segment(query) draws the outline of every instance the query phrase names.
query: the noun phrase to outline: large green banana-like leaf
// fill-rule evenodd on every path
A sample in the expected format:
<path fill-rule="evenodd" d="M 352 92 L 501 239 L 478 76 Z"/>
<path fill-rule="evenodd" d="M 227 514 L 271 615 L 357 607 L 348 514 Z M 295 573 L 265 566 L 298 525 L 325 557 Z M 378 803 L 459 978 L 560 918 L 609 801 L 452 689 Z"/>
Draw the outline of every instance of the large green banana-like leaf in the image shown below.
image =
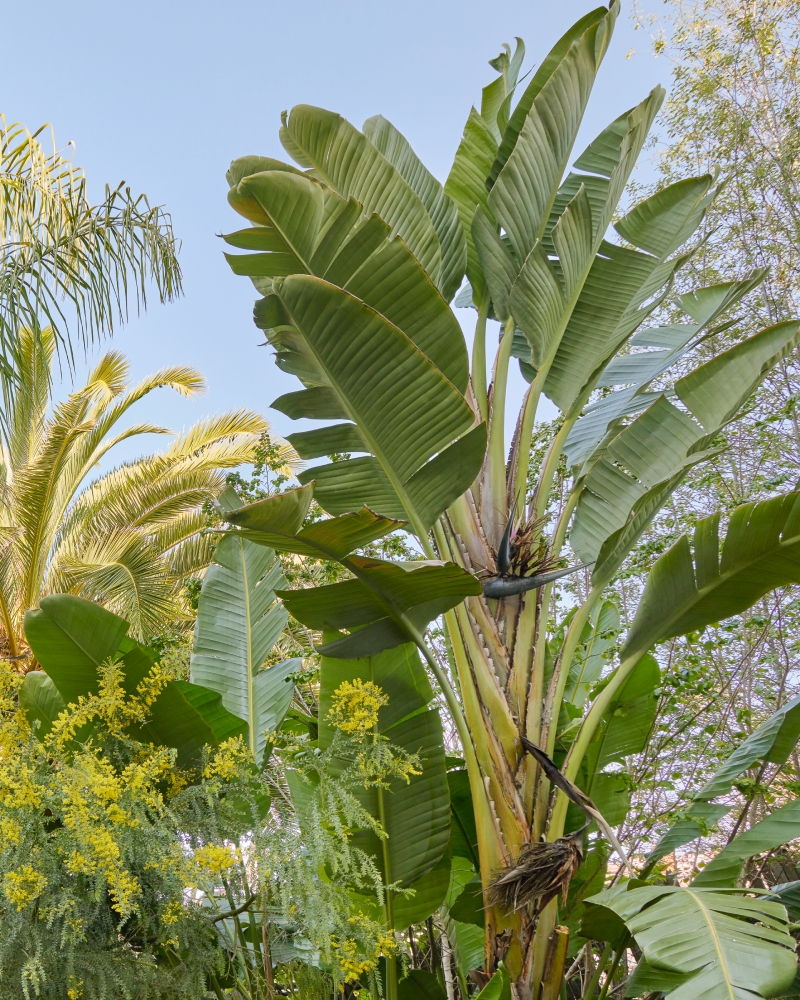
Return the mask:
<path fill-rule="evenodd" d="M 607 444 L 584 481 L 570 535 L 570 545 L 582 561 L 594 561 L 608 538 L 625 526 L 636 506 L 652 491 L 662 496 L 664 484 L 680 482 L 680 473 L 709 455 L 713 438 L 732 418 L 766 374 L 797 345 L 800 335 L 800 323 L 793 321 L 769 328 L 739 344 L 691 372 L 676 384 L 675 391 L 696 421 L 661 396 Z M 605 557 L 596 579 L 601 580 L 616 568 Z"/>
<path fill-rule="evenodd" d="M 225 236 L 228 244 L 259 253 L 226 256 L 235 273 L 250 275 L 267 298 L 257 304 L 256 319 L 279 352 L 280 367 L 299 376 L 307 384 L 326 384 L 325 374 L 307 355 L 291 330 L 282 329 L 289 321 L 270 297 L 272 279 L 290 274 L 314 274 L 352 292 L 400 328 L 462 392 L 467 388 L 468 366 L 464 337 L 450 309 L 422 267 L 400 238 L 390 239 L 391 227 L 376 216 L 364 220 L 362 207 L 354 198 L 346 201 L 314 179 L 275 168 L 246 175 L 246 167 L 233 162 L 239 182 L 229 195 L 234 208 L 247 215 L 256 207 L 265 224 Z"/>
<path fill-rule="evenodd" d="M 280 131 L 281 140 L 290 155 L 345 199 L 354 198 L 361 203 L 368 216 L 375 213 L 400 235 L 435 283 L 439 282 L 442 264 L 441 248 L 434 224 L 422 200 L 397 170 L 364 135 L 338 114 L 308 105 L 298 105 L 291 110 Z"/>
<path fill-rule="evenodd" d="M 647 855 L 646 868 L 647 872 L 662 858 L 672 853 L 678 848 L 702 836 L 730 811 L 731 806 L 699 800 L 691 803 L 687 810 L 687 818 L 678 821 L 664 833 L 652 851 Z"/>
<path fill-rule="evenodd" d="M 692 885 L 707 888 L 732 888 L 736 886 L 744 863 L 748 858 L 765 853 L 796 839 L 800 832 L 800 800 L 794 800 L 779 808 L 739 835 L 716 855 L 695 878 Z"/>
<path fill-rule="evenodd" d="M 702 288 L 679 299 L 691 316 L 698 316 L 701 322 L 678 324 L 641 330 L 630 339 L 631 346 L 664 349 L 620 356 L 609 362 L 595 383 L 597 387 L 626 386 L 590 406 L 570 431 L 565 448 L 570 466 L 577 472 L 590 461 L 592 454 L 614 421 L 636 413 L 647 407 L 655 397 L 646 391 L 651 382 L 665 373 L 691 349 L 720 314 L 732 306 L 764 279 L 766 271 L 760 268 L 744 279 Z M 693 195 L 691 189 L 687 192 L 683 208 L 692 215 L 688 228 L 692 229 L 712 195 L 701 197 L 708 184 L 699 183 Z M 653 197 L 666 200 L 665 221 L 669 221 L 671 187 Z M 691 304 L 700 300 L 716 307 L 704 309 L 701 316 Z M 686 188 L 687 181 L 672 186 Z M 693 203 L 699 198 L 700 211 Z M 711 178 L 699 178 L 704 183 Z"/>
<path fill-rule="evenodd" d="M 347 561 L 347 567 L 359 575 L 356 579 L 320 587 L 277 592 L 290 612 L 297 620 L 313 629 L 331 628 L 356 630 L 341 638 L 327 642 L 321 649 L 332 657 L 354 657 L 389 648 L 423 633 L 430 622 L 463 601 L 466 596 L 481 593 L 478 581 L 453 563 L 417 562 L 400 564 L 352 555 Z"/>
<path fill-rule="evenodd" d="M 499 961 L 497 970 L 489 981 L 476 996 L 476 1000 L 508 1000 L 512 1000 L 511 980 L 507 969 L 502 961 Z"/>
<path fill-rule="evenodd" d="M 742 742 L 718 770 L 697 793 L 696 799 L 709 800 L 728 793 L 734 780 L 758 760 L 775 763 L 783 763 L 794 749 L 800 734 L 800 695 L 786 703 Z"/>
<path fill-rule="evenodd" d="M 457 207 L 438 181 L 420 161 L 403 135 L 381 115 L 376 115 L 365 122 L 363 126 L 364 135 L 396 169 L 424 204 L 440 242 L 442 259 L 440 285 L 443 297 L 449 301 L 458 289 L 465 273 L 467 258 L 467 246 Z"/>
<path fill-rule="evenodd" d="M 789 914 L 796 922 L 800 917 L 800 881 L 787 882 L 771 887 L 771 892 L 766 898 L 782 903 L 786 907 Z"/>
<path fill-rule="evenodd" d="M 701 996 L 709 1000 L 752 1000 L 753 996 L 773 997 L 791 984 L 796 971 L 795 944 L 787 929 L 788 921 L 785 908 L 778 903 L 700 888 L 672 886 L 646 886 L 625 891 L 623 886 L 592 896 L 590 902 L 610 910 L 622 919 L 640 947 L 647 965 L 649 990 L 669 994 L 671 1000 L 688 1000 Z"/>
<path fill-rule="evenodd" d="M 659 395 L 649 408 L 623 430 L 606 446 L 605 455 L 597 461 L 583 484 L 570 533 L 570 545 L 584 562 L 594 562 L 606 539 L 625 525 L 636 503 L 663 483 L 674 478 L 680 470 L 707 456 L 709 442 L 703 429 L 664 397 Z"/>
<path fill-rule="evenodd" d="M 81 696 L 98 693 L 97 667 L 116 654 L 128 630 L 128 623 L 112 613 L 91 602 L 69 595 L 53 595 L 42 600 L 39 609 L 27 611 L 25 618 L 26 637 L 39 664 L 49 674 L 65 703 L 76 703 Z"/>
<path fill-rule="evenodd" d="M 485 933 L 484 928 L 445 917 L 444 925 L 453 950 L 453 955 L 460 973 L 466 978 L 471 971 L 480 968 L 484 962 L 484 941 Z"/>
<path fill-rule="evenodd" d="M 588 390 L 599 384 L 608 363 L 662 300 L 664 285 L 668 287 L 675 273 L 688 259 L 687 255 L 672 256 L 697 228 L 716 193 L 711 175 L 706 175 L 669 185 L 646 200 L 647 234 L 655 245 L 658 233 L 671 232 L 675 238 L 662 246 L 666 252 L 660 256 L 603 242 L 570 318 L 545 382 L 545 393 L 566 413 L 585 400 Z M 577 462 L 570 452 L 576 450 L 573 437 L 567 447 L 571 466 Z M 571 182 L 570 191 L 582 179 L 572 174 L 564 186 Z M 606 435 L 604 426 L 594 438 L 595 445 Z M 573 435 L 580 436 L 579 421 L 573 430 Z"/>
<path fill-rule="evenodd" d="M 472 107 L 451 170 L 444 187 L 445 191 L 457 205 L 467 244 L 467 260 L 466 269 L 476 307 L 481 305 L 485 291 L 485 281 L 472 233 L 472 222 L 477 208 L 482 207 L 488 215 L 488 193 L 485 182 L 497 150 L 497 144 L 490 127 L 476 110 Z"/>
<path fill-rule="evenodd" d="M 507 124 L 509 103 L 515 88 L 525 49 L 521 39 L 517 39 L 517 45 L 513 58 L 504 52 L 489 64 L 501 74 L 483 90 L 480 114 L 473 106 L 470 112 L 444 190 L 456 205 L 466 239 L 467 251 L 466 271 L 470 284 L 469 294 L 477 308 L 482 304 L 485 291 L 485 283 L 472 236 L 472 224 L 477 206 L 482 206 L 487 216 L 491 214 L 488 205 L 487 181 L 498 150 L 498 144 Z"/>
<path fill-rule="evenodd" d="M 57 718 L 66 707 L 65 703 L 54 683 L 47 673 L 42 670 L 34 670 L 27 673 L 18 693 L 20 706 L 24 709 L 29 723 L 36 721 L 39 725 L 36 730 L 37 736 L 42 739 L 47 736 Z"/>
<path fill-rule="evenodd" d="M 752 606 L 762 595 L 779 586 L 800 582 L 800 493 L 792 493 L 758 503 L 741 505 L 732 514 L 721 553 L 718 534 L 719 514 L 703 519 L 694 527 L 693 548 L 685 534 L 653 565 L 635 618 L 621 652 L 623 658 L 648 649 L 655 642 L 698 630 L 739 613 Z"/>
<path fill-rule="evenodd" d="M 489 204 L 495 218 L 508 235 L 510 250 L 521 265 L 547 230 L 553 231 L 557 228 L 548 224 L 598 66 L 589 31 L 573 45 L 534 102 L 514 148 L 490 192 Z M 607 183 L 606 199 L 592 205 L 584 187 L 590 233 L 588 240 L 563 231 L 550 237 L 566 259 L 591 255 L 591 245 L 602 238 L 615 206 L 663 97 L 663 91 L 658 89 L 628 115 L 627 128 L 619 140 L 618 160 Z M 568 279 L 565 288 L 568 297 L 572 293 Z M 571 194 L 570 205 L 579 192 L 577 188 Z M 579 270 L 584 271 L 587 261 L 582 259 Z"/>
<path fill-rule="evenodd" d="M 599 679 L 608 661 L 606 657 L 615 644 L 620 627 L 618 610 L 612 602 L 602 602 L 594 610 L 581 635 L 581 645 L 572 662 L 565 689 L 564 701 L 581 710 L 586 702 L 592 689 Z"/>
<path fill-rule="evenodd" d="M 517 85 L 519 73 L 525 56 L 525 46 L 522 38 L 516 37 L 515 52 L 511 54 L 510 46 L 504 42 L 502 52 L 495 58 L 489 61 L 489 65 L 499 73 L 498 77 L 482 89 L 480 115 L 489 127 L 496 141 L 500 142 L 508 124 L 511 101 Z"/>
<path fill-rule="evenodd" d="M 330 519 L 315 521 L 303 527 L 314 493 L 313 483 L 234 509 L 227 507 L 222 511 L 225 519 L 241 528 L 247 537 L 261 544 L 277 550 L 331 560 L 342 560 L 352 552 L 404 526 L 408 523 L 378 515 L 366 508 Z"/>
<path fill-rule="evenodd" d="M 576 122 L 569 120 L 554 146 L 553 136 L 524 131 L 488 199 L 491 216 L 482 208 L 476 213 L 472 232 L 498 316 L 504 320 L 509 309 L 530 343 L 532 363 L 548 372 L 558 355 L 563 338 L 594 266 L 597 250 L 610 246 L 602 242 L 605 232 L 664 94 L 659 88 L 626 115 L 623 127 L 614 122 L 582 155 L 578 161 L 593 170 L 604 170 L 613 161 L 609 177 L 572 174 L 559 186 L 563 165 L 556 171 L 556 164 L 569 154 L 574 135 L 569 132 Z M 572 73 L 571 101 L 576 102 L 575 115 L 583 105 L 579 80 L 589 87 L 593 79 L 592 58 L 585 45 L 582 62 L 574 48 L 557 73 Z M 647 267 L 640 280 L 641 284 L 659 260 L 641 255 Z M 554 98 L 547 86 L 534 104 L 531 121 L 536 117 L 536 103 Z M 508 234 L 501 239 L 494 224 L 495 218 Z M 620 314 L 629 303 L 629 293 Z M 604 252 L 614 256 L 616 248 Z"/>
<path fill-rule="evenodd" d="M 800 341 L 800 321 L 790 321 L 770 327 L 730 349 L 679 380 L 675 385 L 676 394 L 708 432 L 712 433 L 729 423 L 766 375 L 779 361 L 789 356 Z"/>
<path fill-rule="evenodd" d="M 588 407 L 573 427 L 566 442 L 565 449 L 570 467 L 577 473 L 590 462 L 595 450 L 605 437 L 611 425 L 622 417 L 633 415 L 650 405 L 655 396 L 646 390 L 653 380 L 660 377 L 685 356 L 701 338 L 708 327 L 719 314 L 754 288 L 764 278 L 764 269 L 753 272 L 747 279 L 697 291 L 702 292 L 728 289 L 718 308 L 702 326 L 696 323 L 675 325 L 642 330 L 630 339 L 631 346 L 667 348 L 662 350 L 626 354 L 614 359 L 605 367 L 596 383 L 597 387 L 625 386 Z"/>
<path fill-rule="evenodd" d="M 124 688 L 132 694 L 154 666 L 154 658 L 146 649 L 127 637 L 128 623 L 92 602 L 69 595 L 54 595 L 41 599 L 40 608 L 28 611 L 25 617 L 25 633 L 34 655 L 66 704 L 77 702 L 80 697 L 98 693 L 98 667 L 110 659 L 119 660 L 124 670 Z M 228 738 L 247 735 L 247 725 L 224 708 L 219 694 L 201 686 L 181 681 L 170 681 L 152 705 L 148 721 L 142 727 L 131 729 L 131 735 L 157 744 L 177 748 L 177 766 L 188 767 L 198 763 L 204 746 L 216 746 Z"/>
<path fill-rule="evenodd" d="M 351 633 L 328 643 L 322 648 L 329 656 L 344 657 L 368 656 L 409 641 L 418 642 L 428 623 L 469 596 L 481 593 L 480 581 L 452 563 L 422 562 L 393 563 L 352 554 L 354 550 L 404 524 L 366 510 L 301 526 L 312 497 L 313 485 L 309 485 L 224 514 L 228 520 L 237 525 L 248 539 L 275 549 L 340 561 L 355 578 L 323 587 L 277 592 L 290 612 L 303 623 L 319 630 L 325 627 L 354 629 Z"/>
<path fill-rule="evenodd" d="M 276 291 L 349 416 L 356 425 L 372 458 L 339 463 L 301 473 L 301 482 L 316 481 L 315 495 L 322 506 L 334 515 L 366 505 L 390 516 L 407 518 L 422 536 L 442 511 L 469 487 L 480 467 L 485 449 L 485 426 L 475 423 L 475 416 L 460 392 L 423 353 L 395 326 L 350 293 L 314 277 L 297 275 L 276 282 Z"/>
<path fill-rule="evenodd" d="M 616 421 L 645 410 L 657 397 L 646 389 L 653 380 L 662 376 L 691 350 L 718 316 L 763 281 L 766 272 L 761 268 L 743 280 L 707 287 L 678 300 L 685 305 L 689 315 L 697 316 L 700 322 L 645 329 L 635 335 L 630 342 L 632 346 L 667 348 L 662 350 L 626 355 L 616 358 L 607 365 L 596 382 L 597 387 L 620 385 L 626 386 L 589 406 L 573 427 L 564 446 L 568 461 L 576 475 L 591 467 L 593 455 Z M 703 300 L 708 307 L 700 314 L 690 303 Z M 705 196 L 700 202 L 703 208 L 711 196 Z M 703 213 L 694 212 L 693 224 Z M 726 364 L 736 360 L 734 355 Z"/>
<path fill-rule="evenodd" d="M 629 787 L 623 773 L 603 771 L 610 764 L 623 763 L 627 757 L 640 753 L 647 744 L 656 718 L 657 700 L 654 691 L 660 680 L 659 665 L 651 655 L 643 657 L 607 708 L 584 757 L 579 782 L 580 786 L 596 803 L 601 813 L 612 825 L 621 822 L 626 814 L 629 802 Z M 577 807 L 570 810 L 567 829 L 576 829 L 585 822 L 585 816 Z"/>
<path fill-rule="evenodd" d="M 290 706 L 295 686 L 288 678 L 301 668 L 301 659 L 290 659 L 263 669 L 264 661 L 280 635 L 288 615 L 276 597 L 275 588 L 285 584 L 280 564 L 273 550 L 241 537 L 225 536 L 215 549 L 213 561 L 204 578 L 198 609 L 191 665 L 191 680 L 219 693 L 226 709 L 247 722 L 251 750 L 257 762 L 261 763 L 266 743 L 266 733 L 278 728 Z"/>
<path fill-rule="evenodd" d="M 615 1 L 610 8 L 598 7 L 576 22 L 559 40 L 542 63 L 526 88 L 505 129 L 496 159 L 489 172 L 489 185 L 494 184 L 514 149 L 536 99 L 550 82 L 571 50 L 582 43 L 593 46 L 596 64 L 600 62 L 608 45 L 619 8 Z"/>
<path fill-rule="evenodd" d="M 318 501 L 334 515 L 366 505 L 389 515 L 408 517 L 420 533 L 475 479 L 485 451 L 485 434 L 463 397 L 469 375 L 463 334 L 447 304 L 401 240 L 389 240 L 390 227 L 376 216 L 360 221 L 360 204 L 345 201 L 313 179 L 276 168 L 245 175 L 246 170 L 262 165 L 257 161 L 237 168 L 234 206 L 252 217 L 255 205 L 265 225 L 227 238 L 250 249 L 263 237 L 265 252 L 230 259 L 236 271 L 269 275 L 268 295 L 256 305 L 256 320 L 278 351 L 278 365 L 298 376 L 308 388 L 275 401 L 274 405 L 293 417 L 348 418 L 353 421 L 290 437 L 303 458 L 351 451 L 372 453 L 367 456 L 314 469 Z M 406 386 L 393 385 L 391 394 L 380 389 L 381 381 L 398 370 L 407 372 Z M 433 407 L 438 419 L 427 424 L 441 433 L 420 436 L 419 423 L 427 407 Z M 413 468 L 404 463 L 404 451 L 411 453 Z M 394 413 L 384 403 L 395 400 Z"/>
<path fill-rule="evenodd" d="M 420 969 L 411 969 L 408 973 L 398 984 L 398 1000 L 446 1000 L 446 993 L 434 974 Z"/>
<path fill-rule="evenodd" d="M 476 871 L 480 871 L 476 824 L 471 791 L 467 771 L 458 769 L 449 771 L 447 776 L 450 794 L 452 820 L 451 827 L 451 851 L 454 858 L 463 858 L 468 860 Z"/>
<path fill-rule="evenodd" d="M 379 686 L 388 698 L 388 704 L 380 709 L 377 730 L 396 746 L 419 756 L 421 773 L 411 777 L 408 783 L 392 778 L 388 788 L 373 788 L 357 792 L 362 803 L 381 824 L 388 836 L 382 840 L 370 832 L 357 833 L 352 840 L 374 858 L 386 884 L 398 884 L 400 888 L 411 888 L 433 873 L 447 853 L 450 834 L 450 806 L 440 719 L 437 710 L 431 706 L 433 693 L 416 649 L 407 644 L 374 656 L 352 660 L 321 658 L 319 731 L 321 747 L 328 747 L 335 733 L 328 719 L 334 693 L 342 683 L 356 679 L 370 681 Z M 449 880 L 449 856 L 439 898 L 426 900 L 431 907 L 427 914 L 412 913 L 415 920 L 425 919 L 443 900 Z M 407 925 L 394 919 L 393 904 L 398 897 L 391 892 L 388 915 L 392 926 L 401 929 Z M 400 907 L 397 916 L 413 904 L 413 897 Z"/>
<path fill-rule="evenodd" d="M 675 823 L 660 839 L 647 858 L 647 866 L 651 867 L 659 860 L 681 846 L 695 839 L 730 810 L 730 805 L 715 804 L 711 800 L 728 794 L 735 779 L 758 761 L 783 763 L 794 748 L 800 735 L 800 695 L 785 704 L 736 747 L 730 756 L 694 796 L 686 810 L 686 818 Z"/>
<path fill-rule="evenodd" d="M 395 928 L 405 928 L 413 924 L 421 923 L 438 910 L 444 902 L 451 880 L 451 858 L 449 850 L 446 850 L 441 859 L 433 869 L 418 879 L 413 885 L 414 893 L 408 896 L 398 895 L 392 899 L 392 917 Z"/>

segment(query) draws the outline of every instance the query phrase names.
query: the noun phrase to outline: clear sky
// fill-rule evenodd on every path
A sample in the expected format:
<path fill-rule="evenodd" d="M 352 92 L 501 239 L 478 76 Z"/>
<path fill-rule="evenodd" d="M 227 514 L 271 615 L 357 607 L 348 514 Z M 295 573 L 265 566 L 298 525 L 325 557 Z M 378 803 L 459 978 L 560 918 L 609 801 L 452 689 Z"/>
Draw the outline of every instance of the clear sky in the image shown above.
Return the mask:
<path fill-rule="evenodd" d="M 135 3 L 76 0 L 70 4 L 46 0 L 36 4 L 6 4 L 0 109 L 9 121 L 22 121 L 32 129 L 49 121 L 59 146 L 75 142 L 74 162 L 85 169 L 93 195 L 122 180 L 169 210 L 181 245 L 185 297 L 165 307 L 151 301 L 149 312 L 118 331 L 112 343 L 129 357 L 136 377 L 168 364 L 195 364 L 207 377 L 210 391 L 201 399 L 189 402 L 162 389 L 135 416 L 179 428 L 210 412 L 245 406 L 266 413 L 280 434 L 301 428 L 268 407 L 273 398 L 300 385 L 276 369 L 250 318 L 255 292 L 247 279 L 231 275 L 217 235 L 246 224 L 227 206 L 225 172 L 231 159 L 251 153 L 287 158 L 277 138 L 281 110 L 306 102 L 338 111 L 359 127 L 367 117 L 380 112 L 400 129 L 432 172 L 444 181 L 470 108 L 495 73 L 486 63 L 519 34 L 528 45 L 524 70 L 538 64 L 561 33 L 594 5 L 588 0 L 494 0 L 490 3 L 473 0 L 241 0 L 237 4 L 210 0 L 139 0 Z M 626 4 L 601 71 L 575 152 L 619 114 L 639 101 L 657 82 L 669 86 L 669 63 L 651 57 L 646 35 L 635 31 Z M 119 456 L 131 457 L 143 449 L 140 443 Z M 459 311 L 466 330 L 474 313 Z"/>

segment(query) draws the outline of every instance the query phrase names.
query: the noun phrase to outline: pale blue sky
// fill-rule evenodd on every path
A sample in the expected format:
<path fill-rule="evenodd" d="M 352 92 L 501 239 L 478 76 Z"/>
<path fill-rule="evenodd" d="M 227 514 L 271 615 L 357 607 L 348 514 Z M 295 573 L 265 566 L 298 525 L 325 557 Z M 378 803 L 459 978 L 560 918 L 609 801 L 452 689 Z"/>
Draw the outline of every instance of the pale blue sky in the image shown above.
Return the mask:
<path fill-rule="evenodd" d="M 311 0 L 280 3 L 273 0 L 245 0 L 236 4 L 198 0 L 140 0 L 136 3 L 44 0 L 34 5 L 17 3 L 5 6 L 1 110 L 9 121 L 22 120 L 32 129 L 47 121 L 53 125 L 58 145 L 75 142 L 74 162 L 84 168 L 94 193 L 123 180 L 169 210 L 182 247 L 185 297 L 165 307 L 151 301 L 149 312 L 118 331 L 113 344 L 128 355 L 137 378 L 166 364 L 191 363 L 207 375 L 208 395 L 190 402 L 164 391 L 150 397 L 137 416 L 179 428 L 208 413 L 243 406 L 264 411 L 280 434 L 300 427 L 268 407 L 277 396 L 299 385 L 276 369 L 250 318 L 255 293 L 247 279 L 233 276 L 222 256 L 222 244 L 215 234 L 238 229 L 243 222 L 227 207 L 225 172 L 231 159 L 251 152 L 288 159 L 277 139 L 280 112 L 297 103 L 313 103 L 338 111 L 358 126 L 375 112 L 385 115 L 405 134 L 431 171 L 444 181 L 470 107 L 495 74 L 487 64 L 503 43 L 521 35 L 527 44 L 526 70 L 541 59 L 560 34 L 594 5 L 587 0 L 495 0 L 491 4 L 474 0 Z M 601 71 L 575 153 L 608 122 L 644 97 L 656 83 L 669 84 L 669 63 L 651 57 L 647 37 L 633 29 L 629 9 L 624 9 Z M 119 456 L 130 457 L 143 449 L 135 444 Z M 467 328 L 473 313 L 459 312 Z"/>

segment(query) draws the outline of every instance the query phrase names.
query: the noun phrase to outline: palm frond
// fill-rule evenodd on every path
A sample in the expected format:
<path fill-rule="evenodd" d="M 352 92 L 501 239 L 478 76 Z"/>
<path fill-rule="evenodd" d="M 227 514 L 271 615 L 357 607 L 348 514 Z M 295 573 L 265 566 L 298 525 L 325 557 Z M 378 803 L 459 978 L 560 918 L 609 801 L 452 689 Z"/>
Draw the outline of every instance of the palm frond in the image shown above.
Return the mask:
<path fill-rule="evenodd" d="M 8 460 L 12 469 L 21 467 L 30 461 L 41 443 L 45 425 L 50 389 L 50 375 L 55 344 L 55 338 L 51 326 L 43 329 L 26 327 L 19 330 L 18 349 L 19 361 L 14 382 L 9 390 L 12 394 L 11 404 L 8 408 L 8 419 L 5 423 Z"/>
<path fill-rule="evenodd" d="M 169 387 L 185 397 L 192 397 L 204 394 L 207 389 L 207 383 L 205 377 L 196 369 L 190 366 L 172 366 L 160 370 L 144 379 L 129 392 L 132 403 L 156 388 Z"/>
<path fill-rule="evenodd" d="M 214 549 L 218 541 L 218 536 L 195 534 L 168 551 L 165 557 L 167 563 L 175 576 L 181 578 L 192 576 L 199 577 L 203 575 L 211 562 Z"/>
<path fill-rule="evenodd" d="M 104 406 L 113 398 L 122 394 L 128 386 L 130 371 L 130 364 L 123 354 L 117 351 L 108 351 L 100 359 L 98 363 L 88 376 L 84 388 L 86 393 L 99 400 L 99 405 Z"/>
<path fill-rule="evenodd" d="M 211 416 L 194 424 L 189 430 L 178 436 L 165 454 L 171 458 L 187 457 L 212 444 L 243 435 L 260 435 L 269 429 L 269 424 L 263 416 L 253 411 L 241 409 Z"/>
<path fill-rule="evenodd" d="M 94 404 L 88 411 L 88 418 L 95 423 L 74 453 L 68 480 L 74 493 L 80 486 L 86 477 L 116 444 L 139 433 L 173 433 L 167 429 L 150 425 L 139 425 L 143 429 L 130 428 L 115 437 L 108 438 L 109 431 L 136 402 L 155 389 L 165 387 L 174 389 L 184 396 L 191 396 L 203 390 L 206 382 L 200 372 L 190 366 L 174 366 L 160 371 L 146 378 L 129 392 L 100 393 Z M 94 394 L 94 387 L 103 385 L 102 379 L 93 379 L 91 375 L 85 391 Z"/>
<path fill-rule="evenodd" d="M 193 454 L 187 456 L 180 461 L 182 465 L 189 468 L 234 468 L 246 463 L 251 463 L 256 461 L 260 435 L 243 435 L 239 437 L 224 438 L 219 441 L 207 444 Z M 168 451 L 164 457 L 170 456 Z"/>
<path fill-rule="evenodd" d="M 176 593 L 176 579 L 151 539 L 137 531 L 131 529 L 86 550 L 81 557 L 63 563 L 61 571 L 72 592 L 99 601 L 106 607 L 131 622 L 131 633 L 142 641 L 162 630 L 165 623 L 187 618 Z"/>
<path fill-rule="evenodd" d="M 168 624 L 186 622 L 188 610 L 183 582 L 187 575 L 202 575 L 210 560 L 215 539 L 201 534 L 208 524 L 205 508 L 225 487 L 225 470 L 257 459 L 259 442 L 270 426 L 262 416 L 246 409 L 220 414 L 195 423 L 166 449 L 123 464 L 88 481 L 99 460 L 122 441 L 144 433 L 172 433 L 155 423 L 138 423 L 114 433 L 116 425 L 132 406 L 155 388 L 168 387 L 190 397 L 206 385 L 200 373 L 188 366 L 167 367 L 129 389 L 129 362 L 115 350 L 105 353 L 88 377 L 85 385 L 54 406 L 48 418 L 47 404 L 55 346 L 53 332 L 33 330 L 21 335 L 28 362 L 10 397 L 9 426 L 17 430 L 4 450 L 0 471 L 0 627 L 9 637 L 8 646 L 21 644 L 20 626 L 24 611 L 49 592 L 72 592 L 99 602 L 130 620 L 135 634 L 145 640 Z M 283 442 L 288 469 L 300 466 L 295 452 Z"/>
<path fill-rule="evenodd" d="M 155 527 L 152 533 L 161 552 L 168 553 L 193 537 L 199 536 L 208 526 L 207 514 L 201 509 L 197 507 L 183 512 Z"/>
<path fill-rule="evenodd" d="M 7 384 L 13 381 L 11 363 L 18 360 L 18 331 L 23 328 L 49 324 L 70 365 L 72 361 L 72 333 L 83 345 L 113 332 L 115 323 L 127 319 L 131 299 L 137 309 L 145 305 L 148 282 L 154 283 L 162 303 L 175 298 L 181 292 L 181 274 L 177 259 L 177 247 L 169 215 L 159 207 L 151 207 L 144 195 L 135 196 L 124 184 L 107 190 L 97 206 L 89 203 L 84 173 L 72 165 L 70 155 L 58 150 L 53 139 L 51 152 L 47 152 L 39 138 L 45 127 L 32 134 L 20 123 L 9 125 L 0 117 L 0 326 L 0 359 Z"/>
<path fill-rule="evenodd" d="M 109 451 L 122 442 L 141 435 L 152 434 L 167 436 L 175 434 L 171 429 L 162 425 L 146 423 L 141 423 L 130 426 L 118 434 L 108 439 L 103 441 L 101 453 L 97 457 L 97 462 Z"/>

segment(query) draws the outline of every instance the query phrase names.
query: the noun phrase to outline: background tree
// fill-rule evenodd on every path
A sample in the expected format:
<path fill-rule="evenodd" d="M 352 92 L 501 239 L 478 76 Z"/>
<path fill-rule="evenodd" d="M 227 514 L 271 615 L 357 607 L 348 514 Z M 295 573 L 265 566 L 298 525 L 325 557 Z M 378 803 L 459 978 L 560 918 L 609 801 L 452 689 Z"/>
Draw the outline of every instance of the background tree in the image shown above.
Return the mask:
<path fill-rule="evenodd" d="M 718 169 L 725 183 L 700 229 L 704 240 L 678 280 L 678 288 L 716 280 L 725 266 L 741 277 L 755 266 L 769 268 L 764 283 L 741 304 L 734 324 L 709 340 L 709 351 L 736 340 L 771 320 L 787 318 L 797 308 L 799 252 L 795 163 L 800 95 L 798 72 L 800 9 L 788 0 L 753 4 L 715 0 L 708 2 L 673 2 L 657 8 L 637 3 L 639 25 L 653 34 L 654 49 L 672 64 L 673 82 L 661 113 L 653 160 L 662 178 L 649 191 L 696 170 Z M 798 691 L 797 664 L 798 630 L 796 593 L 791 587 L 764 598 L 750 612 L 700 636 L 673 640 L 657 653 L 664 670 L 659 735 L 635 769 L 639 787 L 629 819 L 632 845 L 652 837 L 685 802 L 699 776 L 710 773 L 737 742 Z M 764 498 L 798 481 L 797 357 L 791 354 L 769 375 L 729 434 L 729 449 L 698 475 L 691 475 L 647 533 L 643 544 L 629 562 L 619 586 L 619 607 L 624 621 L 637 593 L 642 570 L 697 519 L 722 506 L 727 511 L 747 499 Z M 734 811 L 704 837 L 680 849 L 673 860 L 682 871 L 689 871 L 707 852 L 795 790 L 800 771 L 796 754 L 781 766 L 755 766 L 729 796 Z M 765 855 L 762 863 L 780 873 L 781 864 Z"/>

